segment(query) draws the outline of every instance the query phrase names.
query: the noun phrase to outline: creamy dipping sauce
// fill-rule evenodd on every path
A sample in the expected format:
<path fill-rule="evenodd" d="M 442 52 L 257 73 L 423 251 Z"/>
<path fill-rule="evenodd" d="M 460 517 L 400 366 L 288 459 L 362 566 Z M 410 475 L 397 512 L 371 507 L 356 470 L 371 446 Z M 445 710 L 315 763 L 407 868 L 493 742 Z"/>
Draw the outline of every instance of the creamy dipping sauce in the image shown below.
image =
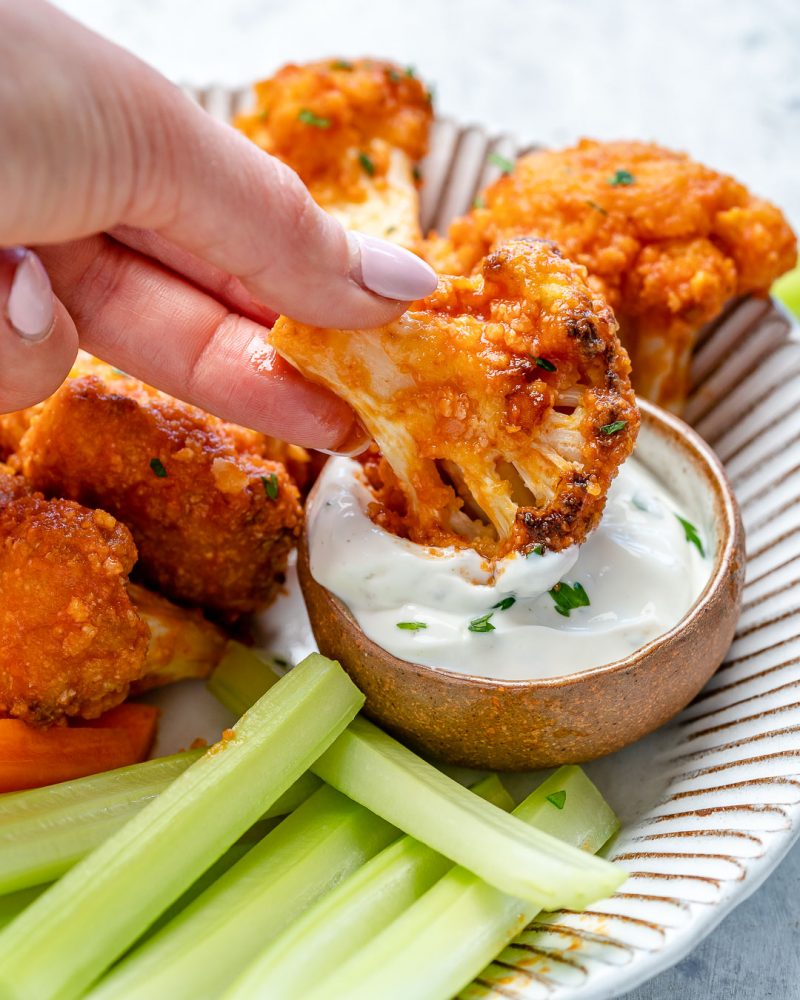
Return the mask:
<path fill-rule="evenodd" d="M 398 658 L 448 670 L 500 679 L 532 679 L 561 676 L 621 659 L 673 627 L 691 607 L 709 579 L 712 563 L 689 539 L 679 517 L 687 519 L 666 490 L 635 458 L 628 460 L 611 487 L 601 523 L 584 544 L 555 553 L 510 556 L 498 562 L 493 573 L 473 549 L 428 548 L 400 538 L 375 525 L 366 512 L 372 497 L 356 461 L 339 458 L 327 462 L 307 509 L 310 565 L 313 577 L 346 604 L 367 637 Z M 699 545 L 709 548 L 703 532 L 699 529 Z M 549 592 L 558 584 L 557 601 Z"/>

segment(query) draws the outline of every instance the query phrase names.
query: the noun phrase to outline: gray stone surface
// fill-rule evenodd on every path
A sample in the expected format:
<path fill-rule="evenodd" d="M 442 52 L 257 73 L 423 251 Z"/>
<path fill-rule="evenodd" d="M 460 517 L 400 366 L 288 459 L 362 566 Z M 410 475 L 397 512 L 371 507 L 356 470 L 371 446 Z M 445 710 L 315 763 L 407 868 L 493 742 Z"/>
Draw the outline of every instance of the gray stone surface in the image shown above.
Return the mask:
<path fill-rule="evenodd" d="M 283 62 L 327 55 L 381 54 L 417 66 L 421 74 L 435 83 L 438 109 L 463 121 L 475 121 L 549 145 L 565 144 L 580 136 L 648 138 L 686 149 L 698 158 L 733 173 L 784 208 L 797 228 L 800 224 L 800 3 L 795 0 L 487 0 L 227 0 L 61 0 L 61 7 L 138 53 L 172 78 L 183 82 L 240 84 L 269 73 Z M 790 1000 L 800 996 L 800 846 L 796 846 L 775 874 L 683 962 L 627 996 L 631 1000 Z"/>

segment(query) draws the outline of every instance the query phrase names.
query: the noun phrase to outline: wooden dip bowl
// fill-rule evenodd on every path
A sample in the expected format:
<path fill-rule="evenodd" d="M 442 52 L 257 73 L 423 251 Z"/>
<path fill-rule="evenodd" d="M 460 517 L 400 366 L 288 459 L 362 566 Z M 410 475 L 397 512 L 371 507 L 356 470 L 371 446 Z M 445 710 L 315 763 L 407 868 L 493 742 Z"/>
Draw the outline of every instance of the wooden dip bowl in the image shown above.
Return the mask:
<path fill-rule="evenodd" d="M 300 545 L 297 571 L 320 652 L 339 661 L 366 696 L 365 712 L 404 742 L 425 754 L 459 765 L 496 770 L 525 770 L 590 760 L 620 749 L 661 726 L 694 698 L 721 663 L 736 631 L 744 573 L 744 536 L 736 500 L 721 464 L 709 446 L 680 419 L 640 399 L 642 421 L 636 452 L 638 461 L 668 487 L 695 523 L 702 524 L 714 558 L 709 581 L 695 603 L 674 627 L 625 658 L 566 676 L 534 680 L 494 679 L 434 668 L 397 659 L 365 636 L 345 605 L 311 577 L 306 538 Z"/>

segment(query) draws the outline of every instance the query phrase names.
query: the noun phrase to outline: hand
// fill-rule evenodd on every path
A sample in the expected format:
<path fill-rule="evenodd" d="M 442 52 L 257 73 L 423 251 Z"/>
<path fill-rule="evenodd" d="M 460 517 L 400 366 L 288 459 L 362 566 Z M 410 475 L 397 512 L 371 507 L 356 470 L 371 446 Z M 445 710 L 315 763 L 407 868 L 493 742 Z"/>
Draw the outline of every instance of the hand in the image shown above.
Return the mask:
<path fill-rule="evenodd" d="M 227 419 L 311 447 L 345 450 L 359 434 L 351 409 L 326 389 L 306 381 L 265 343 L 265 329 L 279 312 L 313 325 L 352 327 L 378 326 L 400 315 L 406 302 L 430 293 L 437 283 L 433 271 L 414 255 L 381 240 L 350 234 L 316 205 L 294 172 L 228 127 L 212 119 L 155 71 L 39 0 L 0 0 L 0 248 L 0 290 L 0 413 L 25 407 L 49 395 L 63 380 L 81 347 L 144 381 Z"/>

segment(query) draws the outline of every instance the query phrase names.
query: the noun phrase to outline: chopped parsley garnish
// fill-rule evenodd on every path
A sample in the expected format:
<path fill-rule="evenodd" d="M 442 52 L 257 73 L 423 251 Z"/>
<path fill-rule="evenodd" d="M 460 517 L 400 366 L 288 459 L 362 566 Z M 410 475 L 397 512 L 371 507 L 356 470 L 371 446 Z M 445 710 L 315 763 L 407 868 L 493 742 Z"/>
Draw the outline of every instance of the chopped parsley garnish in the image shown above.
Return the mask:
<path fill-rule="evenodd" d="M 604 208 L 591 199 L 587 199 L 586 204 L 603 216 L 608 216 L 608 211 Z"/>
<path fill-rule="evenodd" d="M 345 60 L 336 60 L 331 63 L 331 69 L 337 70 L 350 71 L 353 69 L 353 64 Z"/>
<path fill-rule="evenodd" d="M 330 127 L 330 120 L 326 118 L 317 115 L 309 109 L 305 108 L 299 112 L 297 119 L 303 123 L 321 129 L 326 129 Z"/>
<path fill-rule="evenodd" d="M 526 555 L 526 559 L 532 555 L 543 556 L 544 554 L 544 546 L 541 544 L 537 544 L 530 549 Z"/>
<path fill-rule="evenodd" d="M 635 176 L 625 169 L 618 169 L 608 180 L 609 185 L 614 186 L 629 186 L 635 183 Z"/>
<path fill-rule="evenodd" d="M 396 627 L 403 630 L 415 631 L 425 629 L 428 627 L 426 623 L 415 621 L 410 621 L 406 622 L 400 622 L 396 624 Z"/>
<path fill-rule="evenodd" d="M 505 173 L 509 173 L 513 171 L 514 163 L 510 160 L 499 153 L 495 152 L 491 152 L 488 156 L 488 163 L 489 163 L 497 167 Z"/>
<path fill-rule="evenodd" d="M 701 556 L 705 558 L 705 553 L 703 545 L 696 528 L 692 523 L 676 514 L 677 519 L 683 527 L 686 541 L 691 544 L 695 545 Z"/>
<path fill-rule="evenodd" d="M 627 420 L 619 420 L 603 425 L 599 429 L 601 433 L 607 436 L 611 436 L 622 430 L 627 424 Z"/>
<path fill-rule="evenodd" d="M 493 611 L 483 616 L 472 620 L 468 627 L 469 631 L 479 633 L 487 633 L 495 630 L 495 627 L 490 620 L 493 616 Z"/>
<path fill-rule="evenodd" d="M 262 476 L 261 480 L 266 496 L 272 500 L 277 500 L 279 489 L 279 483 L 277 473 L 272 473 L 268 476 Z"/>
<path fill-rule="evenodd" d="M 401 80 L 401 76 L 395 68 L 391 67 L 388 70 L 388 76 L 391 81 L 396 83 Z"/>
<path fill-rule="evenodd" d="M 426 91 L 426 99 L 428 103 L 433 104 L 435 97 L 435 88 L 431 85 Z"/>
<path fill-rule="evenodd" d="M 562 810 L 564 807 L 566 799 L 566 790 L 558 790 L 546 796 L 547 801 L 548 801 L 558 809 Z"/>
<path fill-rule="evenodd" d="M 152 457 L 149 464 L 152 471 L 157 478 L 167 478 L 168 474 L 166 468 L 158 457 Z"/>
<path fill-rule="evenodd" d="M 486 205 L 485 199 L 481 195 L 477 195 L 473 201 L 473 207 L 477 209 L 485 209 Z"/>
<path fill-rule="evenodd" d="M 358 153 L 358 161 L 363 170 L 371 177 L 375 175 L 376 169 L 374 162 L 364 151 Z"/>
<path fill-rule="evenodd" d="M 395 225 L 391 225 L 385 228 L 385 235 L 390 235 L 393 233 L 397 230 L 397 226 Z"/>
<path fill-rule="evenodd" d="M 565 617 L 569 617 L 572 610 L 590 605 L 590 601 L 586 592 L 582 585 L 576 582 L 572 585 L 564 582 L 558 582 L 549 592 L 556 606 L 555 611 Z"/>
<path fill-rule="evenodd" d="M 516 602 L 516 596 L 511 595 L 504 598 L 492 607 L 493 609 L 506 610 L 512 607 Z"/>
<path fill-rule="evenodd" d="M 416 182 L 420 182 L 422 179 L 422 175 L 421 171 L 419 167 L 415 165 L 412 169 L 412 174 L 413 178 Z"/>
<path fill-rule="evenodd" d="M 557 370 L 556 365 L 550 361 L 544 358 L 536 357 L 534 360 L 535 364 L 540 368 L 548 372 L 556 372 Z"/>
<path fill-rule="evenodd" d="M 406 77 L 413 78 L 415 77 L 416 71 L 415 67 L 412 65 L 408 65 L 405 70 Z"/>

